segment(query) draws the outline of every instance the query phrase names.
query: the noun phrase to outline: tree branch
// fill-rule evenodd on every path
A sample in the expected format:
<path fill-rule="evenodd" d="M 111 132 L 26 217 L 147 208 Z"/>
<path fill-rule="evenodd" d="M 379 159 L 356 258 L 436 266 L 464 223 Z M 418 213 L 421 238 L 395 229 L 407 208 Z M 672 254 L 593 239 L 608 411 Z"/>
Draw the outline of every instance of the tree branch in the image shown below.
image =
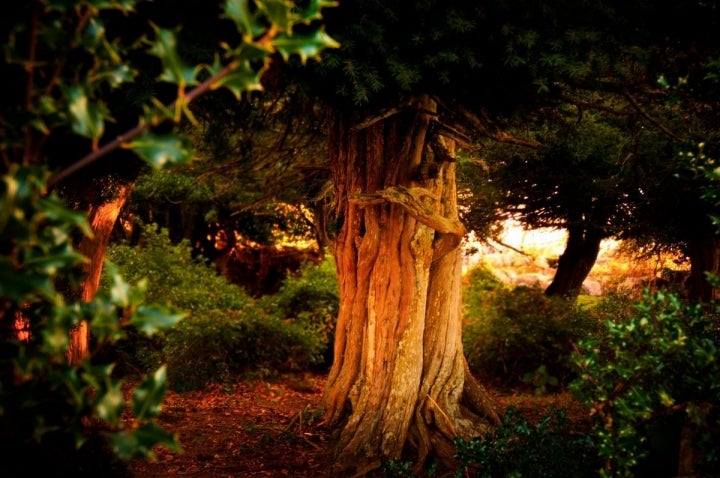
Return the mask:
<path fill-rule="evenodd" d="M 650 116 L 634 98 L 627 90 L 623 90 L 622 94 L 627 100 L 635 109 L 638 113 L 649 121 L 653 124 L 662 132 L 670 138 L 676 141 L 680 141 L 683 139 L 671 131 L 654 118 Z"/>
<path fill-rule="evenodd" d="M 400 205 L 404 210 L 418 221 L 436 231 L 439 235 L 434 245 L 433 261 L 437 260 L 458 247 L 466 231 L 463 225 L 456 219 L 450 219 L 436 212 L 439 199 L 425 188 L 417 187 L 406 188 L 400 185 L 371 193 L 355 193 L 349 196 L 349 202 L 363 207 L 388 203 Z"/>
<path fill-rule="evenodd" d="M 145 131 L 150 127 L 150 123 L 142 121 L 134 127 L 103 146 L 93 151 L 78 161 L 72 164 L 52 177 L 48 182 L 48 191 L 50 191 L 61 182 L 80 170 L 88 166 L 114 150 L 121 147 Z M 233 71 L 236 68 L 240 66 L 240 62 L 234 61 L 229 64 L 185 95 L 181 100 L 187 105 L 196 98 L 215 87 L 216 82 Z M 167 110 L 174 110 L 181 99 L 177 99 L 167 106 Z"/>

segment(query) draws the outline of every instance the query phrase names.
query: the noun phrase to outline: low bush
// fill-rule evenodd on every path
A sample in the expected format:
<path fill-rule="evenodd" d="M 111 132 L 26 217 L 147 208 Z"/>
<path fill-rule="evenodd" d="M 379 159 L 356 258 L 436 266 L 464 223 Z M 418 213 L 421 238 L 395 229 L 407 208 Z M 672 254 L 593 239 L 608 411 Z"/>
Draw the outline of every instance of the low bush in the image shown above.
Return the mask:
<path fill-rule="evenodd" d="M 585 310 L 570 303 L 566 300 L 546 296 L 541 289 L 534 287 L 520 287 L 510 290 L 496 284 L 485 272 L 478 276 L 485 282 L 478 284 L 471 280 L 479 275 L 472 274 L 464 292 L 466 303 L 464 337 L 464 349 L 471 369 L 480 379 L 499 386 L 518 387 L 529 385 L 541 392 L 566 385 L 575 377 L 575 369 L 570 359 L 575 346 L 579 340 L 593 335 L 599 328 L 597 320 Z"/>
<path fill-rule="evenodd" d="M 331 314 L 333 298 L 337 302 L 337 293 L 333 296 L 327 280 L 323 279 L 323 273 L 331 264 L 317 270 L 309 266 L 303 268 L 303 275 L 289 280 L 282 294 L 257 302 L 241 288 L 227 281 L 199 258 L 193 259 L 188 241 L 172 244 L 165 230 L 146 225 L 139 246 L 114 245 L 110 248 L 109 257 L 125 275 L 133 279 L 156 278 L 148 283 L 148 297 L 189 312 L 189 316 L 170 332 L 153 338 L 132 334 L 114 349 L 120 372 L 128 373 L 146 370 L 161 363 L 167 363 L 170 386 L 176 389 L 194 389 L 211 382 L 225 382 L 239 378 L 241 374 L 254 373 L 269 375 L 285 370 L 297 370 L 320 362 L 327 343 L 327 331 L 317 324 Z M 300 310 L 301 314 L 291 315 L 293 309 Z"/>
<path fill-rule="evenodd" d="M 320 360 L 322 345 L 314 331 L 282 320 L 274 316 L 262 315 L 247 307 L 244 311 L 226 310 L 216 310 L 203 314 L 196 314 L 184 320 L 168 333 L 163 351 L 168 364 L 168 378 L 170 386 L 176 390 L 198 389 L 209 383 L 231 382 L 249 374 L 254 375 L 270 376 L 278 372 L 303 370 Z"/>
<path fill-rule="evenodd" d="M 339 295 L 334 258 L 327 254 L 320 264 L 307 262 L 294 274 L 287 277 L 276 294 L 264 297 L 259 301 L 259 305 L 276 315 L 293 323 L 315 331 L 318 335 L 323 348 L 322 353 L 322 365 L 327 368 L 332 362 L 332 351 L 336 321 L 339 309 Z"/>
<path fill-rule="evenodd" d="M 596 476 L 599 462 L 595 443 L 590 436 L 577 432 L 567 418 L 565 410 L 552 410 L 533 425 L 515 409 L 511 407 L 505 413 L 502 425 L 483 437 L 471 440 L 456 439 L 456 459 L 461 463 L 455 476 L 459 478 L 469 476 L 486 478 L 505 477 L 579 478 Z"/>
<path fill-rule="evenodd" d="M 570 387 L 576 396 L 595 411 L 594 434 L 598 439 L 599 452 L 605 461 L 603 476 L 675 476 L 680 458 L 679 454 L 681 429 L 689 440 L 686 457 L 691 457 L 697 476 L 720 476 L 720 450 L 717 445 L 720 440 L 720 368 L 716 338 L 718 326 L 707 306 L 683 303 L 676 295 L 663 292 L 652 294 L 646 291 L 629 316 L 606 321 L 605 337 L 583 340 L 575 361 L 582 372 Z M 666 475 L 659 475 L 651 463 L 660 459 Z M 647 458 L 654 453 L 653 460 Z"/>

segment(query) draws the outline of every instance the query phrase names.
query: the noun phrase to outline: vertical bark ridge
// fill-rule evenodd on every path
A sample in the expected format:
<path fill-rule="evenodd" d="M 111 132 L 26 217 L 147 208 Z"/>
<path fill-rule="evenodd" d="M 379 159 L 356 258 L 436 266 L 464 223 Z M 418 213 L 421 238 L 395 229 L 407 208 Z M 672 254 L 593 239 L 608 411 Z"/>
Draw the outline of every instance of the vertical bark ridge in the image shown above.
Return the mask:
<path fill-rule="evenodd" d="M 82 301 L 89 302 L 93 299 L 99 286 L 106 251 L 114 225 L 121 210 L 134 188 L 134 183 L 118 183 L 111 198 L 100 204 L 92 205 L 88 213 L 88 219 L 92 232 L 92 236 L 83 238 L 78 247 L 78 251 L 89 259 L 84 269 L 85 275 L 79 289 L 79 294 Z M 78 363 L 89 354 L 89 328 L 87 322 L 83 321 L 71 331 L 68 355 L 68 361 L 72 364 Z"/>
<path fill-rule="evenodd" d="M 458 246 L 465 231 L 457 216 L 455 166 L 451 161 L 438 161 L 431 147 L 430 126 L 436 114 L 434 104 L 425 97 L 412 109 L 353 130 L 353 120 L 332 122 L 331 142 L 336 138 L 339 146 L 331 149 L 334 179 L 343 184 L 336 184 L 339 212 L 344 222 L 335 248 L 341 290 L 341 302 L 334 360 L 325 393 L 326 421 L 341 426 L 337 451 L 338 468 L 345 474 L 353 469 L 359 476 L 380 465 L 383 460 L 412 457 L 421 465 L 430 454 L 452 459 L 455 436 L 471 437 L 486 432 L 493 419 L 484 415 L 491 406 L 481 406 L 489 397 L 472 395 L 482 388 L 471 378 L 462 352 L 460 304 L 461 257 Z M 419 174 L 425 165 L 440 171 L 434 179 Z M 454 154 L 451 142 L 444 146 Z"/>

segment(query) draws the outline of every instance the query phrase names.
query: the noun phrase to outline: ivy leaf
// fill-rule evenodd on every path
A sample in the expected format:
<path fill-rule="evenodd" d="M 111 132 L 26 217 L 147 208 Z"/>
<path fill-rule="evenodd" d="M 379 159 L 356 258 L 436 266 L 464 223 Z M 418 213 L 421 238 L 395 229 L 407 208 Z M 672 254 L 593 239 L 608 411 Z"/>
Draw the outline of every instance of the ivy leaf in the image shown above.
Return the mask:
<path fill-rule="evenodd" d="M 102 103 L 95 100 L 91 100 L 84 89 L 80 85 L 69 89 L 66 93 L 68 100 L 68 107 L 71 121 L 72 129 L 76 134 L 95 140 L 99 139 L 104 132 L 104 119 L 108 117 L 108 112 Z"/>
<path fill-rule="evenodd" d="M 293 53 L 299 55 L 303 65 L 309 57 L 317 57 L 321 51 L 327 48 L 338 48 L 340 45 L 322 29 L 319 29 L 310 34 L 289 36 L 281 34 L 275 40 L 276 47 L 286 62 Z"/>
<path fill-rule="evenodd" d="M 265 32 L 266 28 L 250 10 L 249 0 L 226 0 L 224 6 L 224 17 L 233 21 L 246 42 L 251 42 L 252 39 Z"/>
<path fill-rule="evenodd" d="M 163 365 L 143 382 L 135 391 L 132 398 L 132 403 L 134 415 L 140 420 L 146 420 L 154 418 L 161 412 L 162 400 L 165 394 L 167 386 L 166 367 Z"/>
<path fill-rule="evenodd" d="M 152 335 L 158 332 L 169 328 L 173 326 L 188 315 L 184 313 L 172 313 L 160 306 L 140 306 L 136 312 L 131 316 L 130 323 L 148 335 Z"/>
<path fill-rule="evenodd" d="M 187 148 L 185 142 L 179 137 L 173 134 L 159 135 L 146 131 L 128 144 L 127 147 L 131 149 L 150 165 L 156 168 L 160 168 L 170 164 L 175 164 L 184 162 L 190 159 L 191 153 Z"/>
<path fill-rule="evenodd" d="M 159 78 L 162 80 L 178 85 L 182 88 L 188 85 L 193 85 L 197 84 L 196 76 L 200 68 L 199 66 L 187 66 L 181 59 L 177 51 L 177 39 L 176 34 L 178 30 L 174 30 L 162 28 L 153 25 L 156 35 L 155 41 L 151 43 L 150 53 L 161 60 L 163 70 Z"/>

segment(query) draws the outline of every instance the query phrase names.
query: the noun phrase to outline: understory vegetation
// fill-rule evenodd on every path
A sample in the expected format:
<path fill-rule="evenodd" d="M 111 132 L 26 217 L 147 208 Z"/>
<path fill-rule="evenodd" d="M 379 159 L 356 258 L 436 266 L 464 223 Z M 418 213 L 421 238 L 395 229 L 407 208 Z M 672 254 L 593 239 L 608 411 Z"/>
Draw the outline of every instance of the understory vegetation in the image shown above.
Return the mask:
<path fill-rule="evenodd" d="M 169 386 L 176 390 L 195 390 L 211 382 L 226 382 L 249 376 L 271 377 L 283 372 L 296 372 L 327 365 L 331 354 L 333 319 L 337 311 L 337 291 L 333 261 L 328 258 L 319 267 L 307 263 L 298 273 L 287 278 L 278 293 L 255 300 L 241 288 L 228 282 L 200 257 L 192 258 L 190 244 L 185 240 L 173 245 L 166 230 L 147 225 L 143 231 L 140 246 L 114 245 L 109 249 L 108 258 L 130 280 L 140 280 L 144 277 L 157 278 L 149 283 L 147 294 L 148 300 L 187 311 L 188 317 L 171 330 L 150 339 L 139 335 L 130 336 L 117 348 L 119 368 L 128 372 L 143 371 L 160 363 L 167 363 Z"/>
<path fill-rule="evenodd" d="M 540 394 L 569 391 L 593 412 L 585 430 L 573 428 L 562 410 L 551 410 L 534 424 L 512 409 L 505 415 L 503 425 L 484 438 L 457 442 L 458 476 L 538 476 L 549 477 L 624 476 L 662 476 L 663 470 L 677 469 L 679 443 L 683 430 L 695 437 L 696 466 L 711 474 L 719 470 L 720 415 L 715 404 L 720 402 L 720 366 L 717 361 L 718 324 L 708 309 L 686 304 L 670 292 L 646 292 L 639 300 L 615 293 L 594 301 L 578 301 L 574 306 L 565 299 L 546 296 L 539 287 L 508 287 L 481 265 L 466 273 L 464 296 L 464 347 L 473 374 L 495 389 Z M 334 263 L 328 254 L 321 264 L 306 263 L 297 273 L 289 275 L 277 293 L 256 299 L 220 276 L 200 257 L 193 259 L 187 242 L 172 244 L 164 230 L 146 226 L 139 247 L 113 245 L 108 254 L 112 262 L 131 282 L 154 276 L 148 287 L 147 297 L 166 306 L 185 310 L 190 314 L 171 329 L 148 338 L 138 334 L 127 337 L 117 349 L 118 372 L 146 371 L 167 363 L 168 385 L 177 390 L 199 389 L 210 383 L 226 383 L 252 376 L 271 379 L 287 372 L 323 371 L 332 361 L 331 348 L 338 298 Z M 413 476 L 408 463 L 390 462 L 382 467 L 386 476 Z"/>

